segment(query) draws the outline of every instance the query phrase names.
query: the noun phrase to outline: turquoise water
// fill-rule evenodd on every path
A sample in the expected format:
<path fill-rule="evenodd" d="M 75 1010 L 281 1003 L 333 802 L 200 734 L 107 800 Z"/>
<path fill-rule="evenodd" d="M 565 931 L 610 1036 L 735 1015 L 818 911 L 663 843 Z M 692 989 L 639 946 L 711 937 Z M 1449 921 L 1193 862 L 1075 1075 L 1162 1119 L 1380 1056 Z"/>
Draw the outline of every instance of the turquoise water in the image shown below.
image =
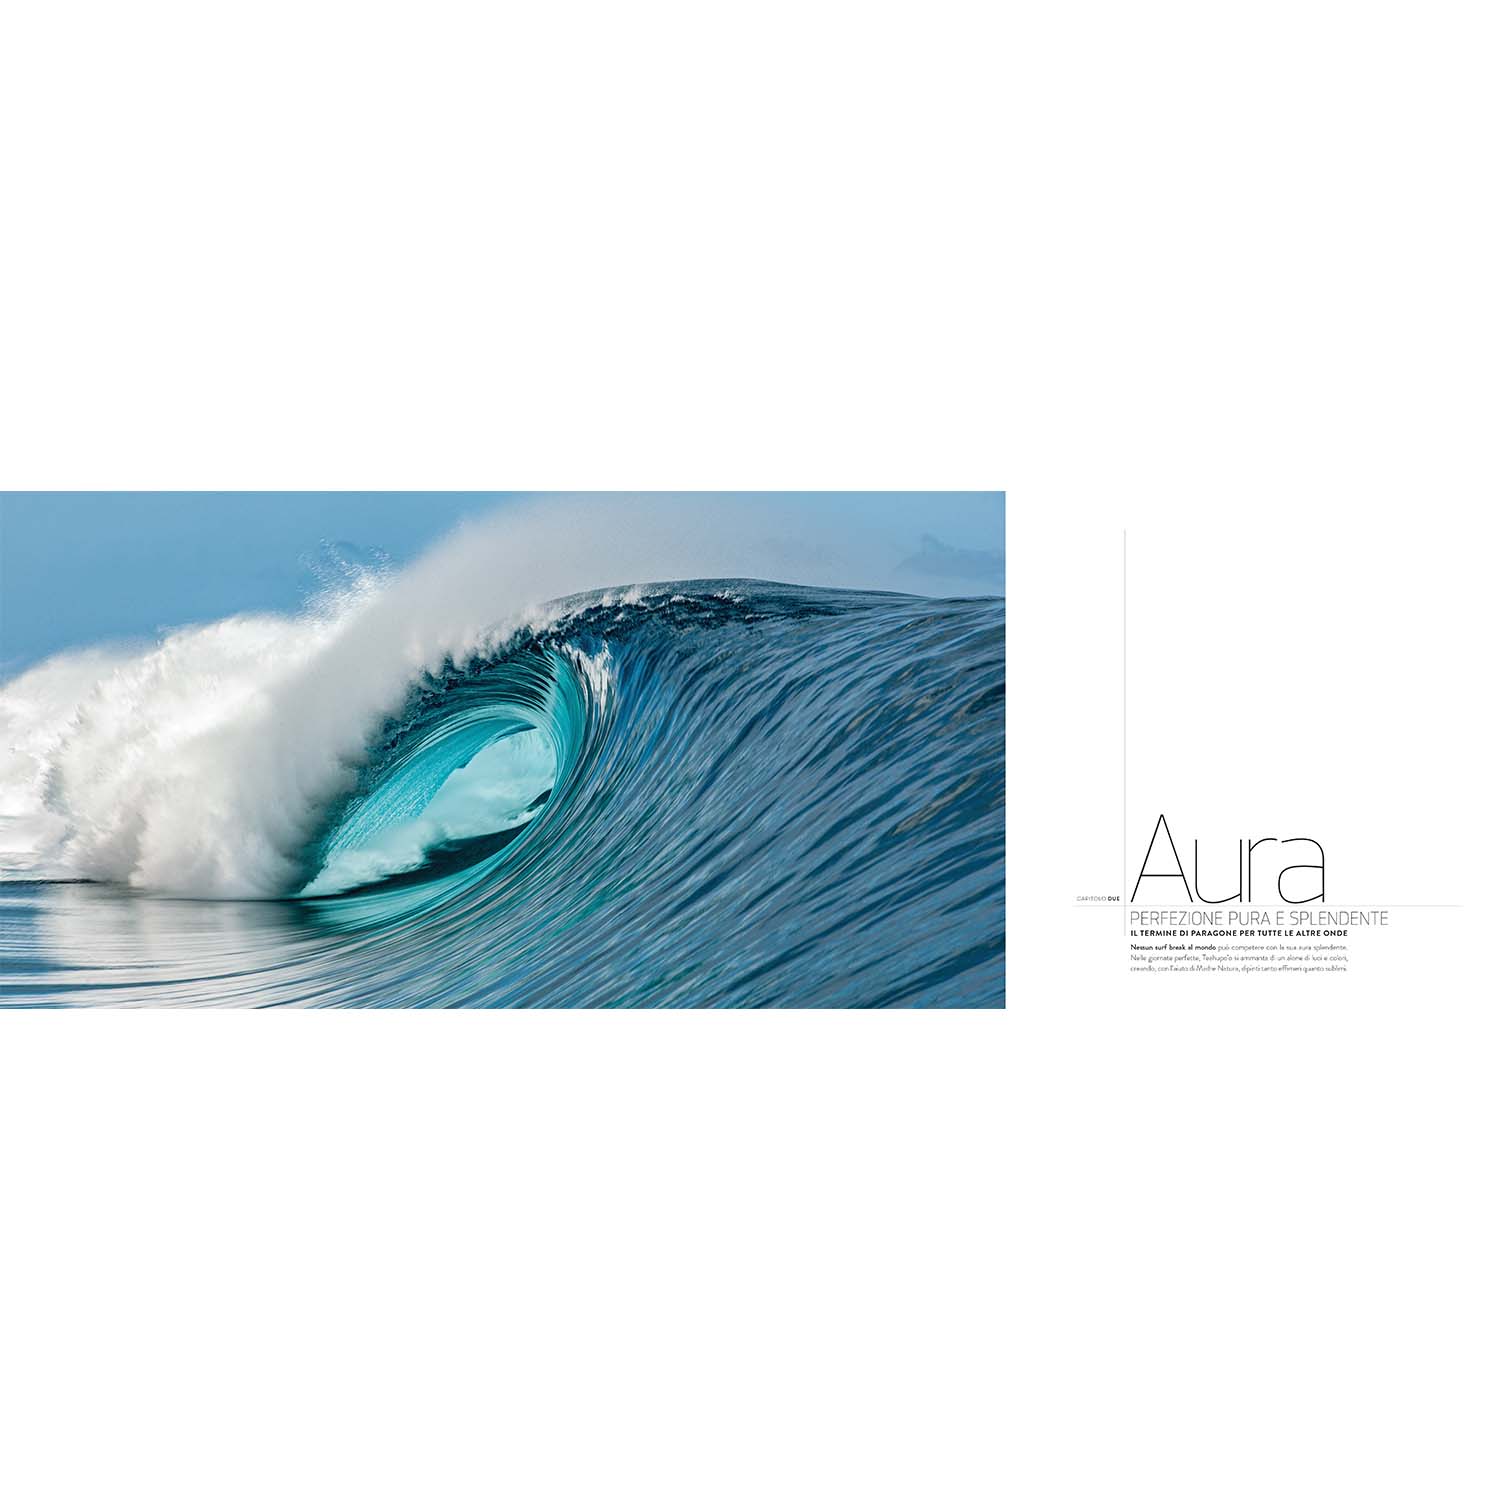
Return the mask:
<path fill-rule="evenodd" d="M 184 899 L 99 880 L 9 879 L 0 884 L 0 1005 L 175 1004 L 415 1006 L 999 1006 L 1004 1004 L 1004 604 L 709 579 L 646 593 L 631 603 L 601 594 L 565 601 L 548 624 L 513 635 L 499 652 L 415 677 L 403 705 L 366 744 L 294 859 L 296 874 L 275 900 Z"/>

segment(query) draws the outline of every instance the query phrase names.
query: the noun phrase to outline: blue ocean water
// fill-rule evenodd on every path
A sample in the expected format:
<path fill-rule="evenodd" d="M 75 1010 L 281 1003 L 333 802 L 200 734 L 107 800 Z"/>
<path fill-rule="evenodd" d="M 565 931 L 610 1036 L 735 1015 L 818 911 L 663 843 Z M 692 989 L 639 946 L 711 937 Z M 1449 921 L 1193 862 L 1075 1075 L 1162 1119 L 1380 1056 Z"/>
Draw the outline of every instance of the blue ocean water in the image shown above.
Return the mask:
<path fill-rule="evenodd" d="M 991 1007 L 1004 1005 L 1005 608 L 998 598 L 941 599 L 714 579 L 564 599 L 490 649 L 461 651 L 411 673 L 401 699 L 372 732 L 312 760 L 303 755 L 335 681 L 275 700 L 220 665 L 170 692 L 171 711 L 143 742 L 120 735 L 109 702 L 84 699 L 54 738 L 106 735 L 108 762 L 70 763 L 46 736 L 38 806 L 72 865 L 9 860 L 0 890 L 0 1004 L 640 1007 Z M 188 770 L 211 763 L 192 797 L 160 790 L 150 757 L 181 740 Z M 192 692 L 245 697 L 233 735 L 194 723 Z M 132 667 L 158 715 L 170 669 Z M 80 856 L 75 805 L 88 808 L 92 841 Z M 233 658 L 259 661 L 284 644 L 268 637 Z M 206 634 L 190 643 L 198 654 L 230 648 Z"/>

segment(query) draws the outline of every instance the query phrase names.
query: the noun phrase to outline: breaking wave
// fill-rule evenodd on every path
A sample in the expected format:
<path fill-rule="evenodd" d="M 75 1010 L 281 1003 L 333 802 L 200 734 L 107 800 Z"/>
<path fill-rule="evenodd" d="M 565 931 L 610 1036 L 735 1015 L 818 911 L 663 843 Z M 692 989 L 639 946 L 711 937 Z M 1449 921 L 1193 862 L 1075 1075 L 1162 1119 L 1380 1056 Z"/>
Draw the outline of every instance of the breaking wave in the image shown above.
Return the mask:
<path fill-rule="evenodd" d="M 363 576 L 300 617 L 246 616 L 177 631 L 146 647 L 102 648 L 45 662 L 0 690 L 0 1003 L 852 1006 L 1002 1004 L 1004 987 L 1004 602 L 993 598 L 940 600 L 717 577 L 574 593 L 506 613 L 494 556 L 470 536 L 442 560 L 392 577 Z"/>

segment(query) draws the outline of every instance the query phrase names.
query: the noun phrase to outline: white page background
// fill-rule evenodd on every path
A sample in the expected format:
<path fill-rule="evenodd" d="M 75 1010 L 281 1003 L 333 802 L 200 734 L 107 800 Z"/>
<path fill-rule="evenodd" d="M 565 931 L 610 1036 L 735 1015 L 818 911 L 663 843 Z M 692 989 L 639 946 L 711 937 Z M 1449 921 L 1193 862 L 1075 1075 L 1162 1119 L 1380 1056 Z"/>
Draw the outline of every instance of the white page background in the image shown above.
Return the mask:
<path fill-rule="evenodd" d="M 17 10 L 2 53 L 7 230 L 0 242 L 0 482 L 7 487 L 1004 487 L 1009 492 L 1009 1011 L 974 1016 L 7 1015 L 0 1036 L 1 1489 L 18 1497 L 753 1496 L 1485 1496 L 1495 1493 L 1493 676 L 1494 96 L 1481 7 L 898 6 L 186 7 L 153 3 Z M 1121 876 L 1119 542 L 1133 550 L 1132 815 L 1149 819 L 1162 798 L 1230 838 L 1309 829 L 1327 844 L 1335 900 L 1462 902 L 1460 913 L 1411 913 L 1337 983 L 1129 981 L 1111 917 L 1073 903 Z M 1175 696 L 1163 661 L 1179 653 L 1203 673 Z"/>

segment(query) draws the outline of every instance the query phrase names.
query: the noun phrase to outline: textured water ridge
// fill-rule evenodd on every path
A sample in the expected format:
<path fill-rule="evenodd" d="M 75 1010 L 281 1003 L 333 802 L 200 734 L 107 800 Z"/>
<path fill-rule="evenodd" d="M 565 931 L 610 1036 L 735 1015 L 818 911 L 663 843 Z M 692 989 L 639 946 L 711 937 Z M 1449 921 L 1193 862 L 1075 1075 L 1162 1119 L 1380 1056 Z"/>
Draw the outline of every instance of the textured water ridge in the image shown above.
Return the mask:
<path fill-rule="evenodd" d="M 265 835 L 217 843 L 208 878 L 234 890 L 239 857 L 278 888 L 266 899 L 188 899 L 105 879 L 12 878 L 0 884 L 0 1005 L 143 1004 L 522 1006 L 1003 1006 L 1004 1000 L 1005 613 L 1000 599 L 940 600 L 714 579 L 573 598 L 494 649 L 416 673 L 377 731 L 340 750 L 340 774 L 286 786 L 287 819 L 275 818 L 276 781 L 262 768 L 233 816 L 268 820 Z M 145 853 L 170 869 L 171 846 L 158 837 Z"/>

